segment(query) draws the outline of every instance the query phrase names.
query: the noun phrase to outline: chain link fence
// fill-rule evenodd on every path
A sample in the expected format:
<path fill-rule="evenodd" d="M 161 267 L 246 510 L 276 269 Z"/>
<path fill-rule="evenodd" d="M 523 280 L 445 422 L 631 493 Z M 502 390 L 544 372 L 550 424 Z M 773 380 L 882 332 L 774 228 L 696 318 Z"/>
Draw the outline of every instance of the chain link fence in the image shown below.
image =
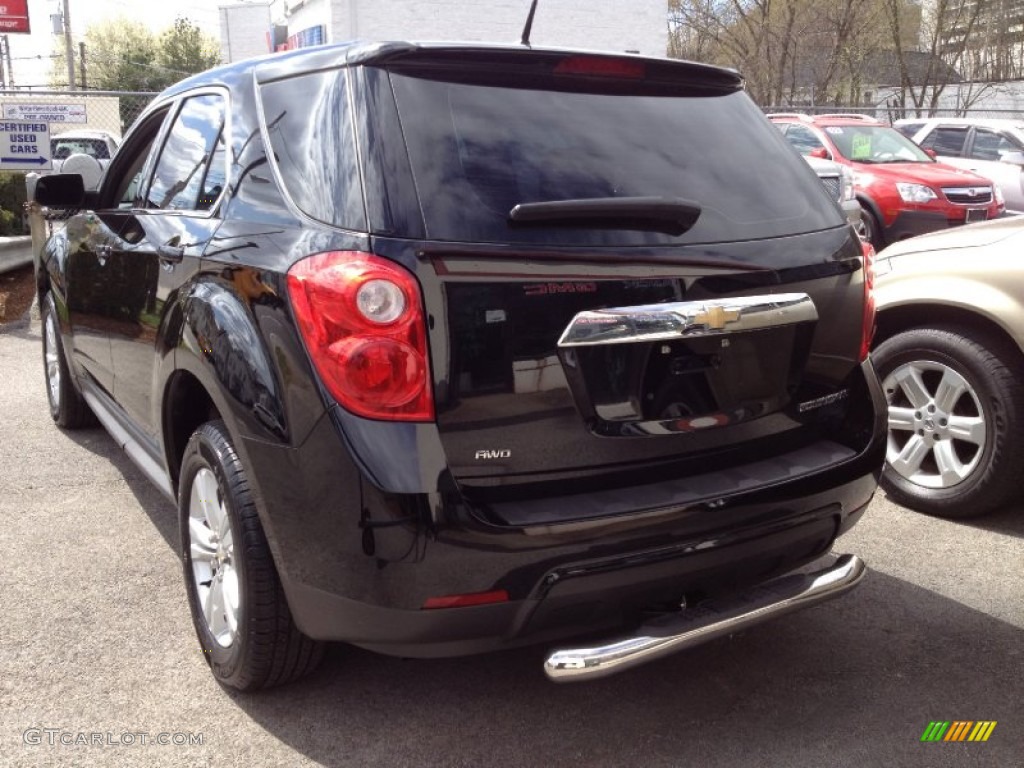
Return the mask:
<path fill-rule="evenodd" d="M 83 134 L 76 136 L 77 132 L 101 132 L 110 136 L 116 144 L 131 125 L 157 94 L 152 92 L 37 90 L 0 90 L 0 110 L 5 120 L 20 120 L 48 124 L 51 145 L 43 156 L 60 164 L 74 153 L 93 155 L 104 167 L 110 156 L 110 144 L 105 138 L 90 138 Z M 25 171 L 0 171 L 0 236 L 14 236 L 28 234 L 29 228 L 27 218 L 23 213 L 31 184 Z"/>
<path fill-rule="evenodd" d="M 855 106 L 763 106 L 762 110 L 767 114 L 802 114 L 814 116 L 842 114 L 853 114 L 864 115 L 888 124 L 892 123 L 899 119 L 918 119 L 922 121 L 929 118 L 966 118 L 1007 119 L 1024 123 L 1024 111 L 1011 109 L 971 108 L 954 109 L 950 108 L 921 109 L 893 106 L 883 104 L 874 106 L 859 105 Z"/>
<path fill-rule="evenodd" d="M 51 135 L 73 130 L 105 131 L 120 138 L 157 94 L 153 92 L 87 91 L 0 90 L 0 108 L 5 119 L 18 119 L 49 124 Z"/>

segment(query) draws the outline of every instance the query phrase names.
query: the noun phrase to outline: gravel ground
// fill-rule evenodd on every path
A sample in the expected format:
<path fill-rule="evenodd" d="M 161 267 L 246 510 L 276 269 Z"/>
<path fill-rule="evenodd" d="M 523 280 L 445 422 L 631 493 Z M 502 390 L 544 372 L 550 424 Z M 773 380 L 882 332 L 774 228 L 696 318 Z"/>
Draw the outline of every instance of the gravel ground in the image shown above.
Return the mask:
<path fill-rule="evenodd" d="M 968 525 L 931 519 L 905 511 L 879 496 L 860 525 L 836 547 L 863 555 L 872 572 L 850 596 L 615 677 L 573 687 L 546 683 L 541 669 L 544 647 L 462 659 L 422 661 L 392 659 L 337 645 L 314 678 L 257 696 L 229 693 L 212 681 L 191 628 L 176 553 L 175 513 L 99 428 L 64 434 L 51 424 L 45 405 L 37 321 L 0 332 L 0 600 L 6 615 L 0 630 L 0 765 L 105 765 L 604 766 L 1015 766 L 1024 761 L 1024 504 Z M 920 743 L 920 736 L 930 720 L 998 720 L 987 744 Z M 198 738 L 202 744 L 156 744 L 160 734 Z M 104 743 L 75 745 L 79 733 Z"/>

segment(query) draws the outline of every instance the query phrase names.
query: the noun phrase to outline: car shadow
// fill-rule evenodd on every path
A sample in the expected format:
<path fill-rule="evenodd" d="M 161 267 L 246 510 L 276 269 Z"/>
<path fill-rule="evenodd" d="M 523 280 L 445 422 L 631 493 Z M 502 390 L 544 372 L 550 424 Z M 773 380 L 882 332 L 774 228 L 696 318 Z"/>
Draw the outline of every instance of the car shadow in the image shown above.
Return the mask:
<path fill-rule="evenodd" d="M 547 681 L 541 669 L 547 647 L 537 646 L 463 658 L 422 660 L 387 657 L 341 644 L 329 645 L 324 663 L 311 676 L 290 685 L 257 693 L 224 692 L 237 707 L 274 737 L 311 760 L 324 765 L 624 765 L 811 765 L 815 766 L 1014 765 L 1024 751 L 1024 696 L 1019 671 L 1024 661 L 1024 630 L 909 582 L 871 570 L 861 587 L 839 600 L 764 624 L 625 673 L 588 683 L 560 685 Z M 67 433 L 74 442 L 114 464 L 168 546 L 178 551 L 176 512 L 101 428 Z M 922 732 L 931 720 L 984 720 L 999 724 L 986 744 L 921 743 Z M 969 522 L 1020 536 L 1019 508 Z"/>
<path fill-rule="evenodd" d="M 1013 764 L 1023 746 L 1024 701 L 1018 672 L 1024 656 L 1024 631 L 902 580 L 873 571 L 857 590 L 836 602 L 771 622 L 619 675 L 587 683 L 559 685 L 548 682 L 540 670 L 545 649 L 536 647 L 461 659 L 402 660 L 335 645 L 313 678 L 261 694 L 232 694 L 234 701 L 265 729 L 311 759 L 323 764 L 369 764 L 379 760 L 383 749 L 391 764 L 502 765 L 548 764 L 749 765 L 768 755 L 772 765 L 939 765 L 965 758 L 965 745 L 921 744 L 922 733 L 931 720 L 994 720 L 1005 725 L 985 747 L 985 765 Z"/>
<path fill-rule="evenodd" d="M 965 524 L 991 531 L 1024 539 L 1024 503 L 1015 502 L 992 513 L 981 517 L 964 521 Z"/>
<path fill-rule="evenodd" d="M 1024 503 L 1020 502 L 1013 503 L 977 517 L 960 519 L 938 518 L 932 519 L 942 519 L 953 525 L 958 525 L 990 531 L 1020 538 L 1024 538 Z M 879 491 L 887 501 L 912 515 L 920 515 L 927 518 L 926 514 L 901 505 L 886 493 Z"/>
<path fill-rule="evenodd" d="M 75 444 L 108 461 L 121 473 L 127 486 L 151 521 L 154 527 L 175 554 L 179 551 L 180 536 L 175 505 L 165 498 L 101 426 L 62 432 L 63 436 Z"/>

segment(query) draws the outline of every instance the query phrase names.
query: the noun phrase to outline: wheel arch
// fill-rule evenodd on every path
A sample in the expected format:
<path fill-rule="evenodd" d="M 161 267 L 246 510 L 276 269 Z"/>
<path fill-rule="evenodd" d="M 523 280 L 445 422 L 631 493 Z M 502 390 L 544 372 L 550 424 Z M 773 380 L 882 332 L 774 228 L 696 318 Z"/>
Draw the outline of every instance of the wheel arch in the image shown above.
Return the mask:
<path fill-rule="evenodd" d="M 210 392 L 195 375 L 185 369 L 176 369 L 165 384 L 161 419 L 165 456 L 172 487 L 177 490 L 183 454 L 193 432 L 200 426 L 209 421 L 225 418 L 225 412 L 219 408 Z"/>
<path fill-rule="evenodd" d="M 884 227 L 885 221 L 881 211 L 875 200 L 863 192 L 855 195 L 858 202 L 864 210 L 872 214 L 878 222 L 880 226 Z"/>
<path fill-rule="evenodd" d="M 963 307 L 936 302 L 925 302 L 893 306 L 880 310 L 876 317 L 876 329 L 872 344 L 872 349 L 901 332 L 916 328 L 955 327 L 971 331 L 988 339 L 992 339 L 1011 352 L 1018 366 L 1024 371 L 1024 354 L 1018 342 L 1005 327 L 990 317 Z"/>

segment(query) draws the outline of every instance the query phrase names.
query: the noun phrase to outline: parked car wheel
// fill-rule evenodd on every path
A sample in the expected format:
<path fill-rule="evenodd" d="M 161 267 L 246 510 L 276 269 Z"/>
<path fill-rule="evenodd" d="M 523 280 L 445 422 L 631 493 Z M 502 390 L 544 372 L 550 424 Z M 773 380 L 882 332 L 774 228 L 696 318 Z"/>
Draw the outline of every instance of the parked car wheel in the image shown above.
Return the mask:
<path fill-rule="evenodd" d="M 908 507 L 944 518 L 965 518 L 981 515 L 1004 503 L 1015 490 L 1024 449 L 1019 433 L 1024 417 L 1024 391 L 1015 354 L 997 341 L 969 329 L 952 328 L 918 328 L 901 333 L 881 343 L 872 355 L 888 402 L 888 433 L 887 456 L 881 484 L 892 499 Z"/>
<path fill-rule="evenodd" d="M 868 207 L 862 205 L 862 217 L 861 221 L 863 226 L 862 236 L 873 245 L 877 252 L 881 250 L 885 247 L 885 242 L 880 223 L 876 217 Z"/>
<path fill-rule="evenodd" d="M 60 337 L 60 327 L 55 304 L 52 294 L 47 293 L 42 302 L 41 312 L 42 320 L 42 345 L 44 368 L 49 408 L 51 416 L 57 425 L 66 429 L 77 429 L 94 423 L 93 414 L 77 389 L 68 367 Z"/>
<path fill-rule="evenodd" d="M 304 636 L 293 622 L 258 516 L 245 472 L 222 421 L 206 423 L 193 433 L 184 453 L 179 494 L 180 527 L 185 580 L 193 621 L 203 652 L 216 678 L 223 684 L 243 691 L 287 683 L 313 670 L 322 659 L 323 645 Z"/>

